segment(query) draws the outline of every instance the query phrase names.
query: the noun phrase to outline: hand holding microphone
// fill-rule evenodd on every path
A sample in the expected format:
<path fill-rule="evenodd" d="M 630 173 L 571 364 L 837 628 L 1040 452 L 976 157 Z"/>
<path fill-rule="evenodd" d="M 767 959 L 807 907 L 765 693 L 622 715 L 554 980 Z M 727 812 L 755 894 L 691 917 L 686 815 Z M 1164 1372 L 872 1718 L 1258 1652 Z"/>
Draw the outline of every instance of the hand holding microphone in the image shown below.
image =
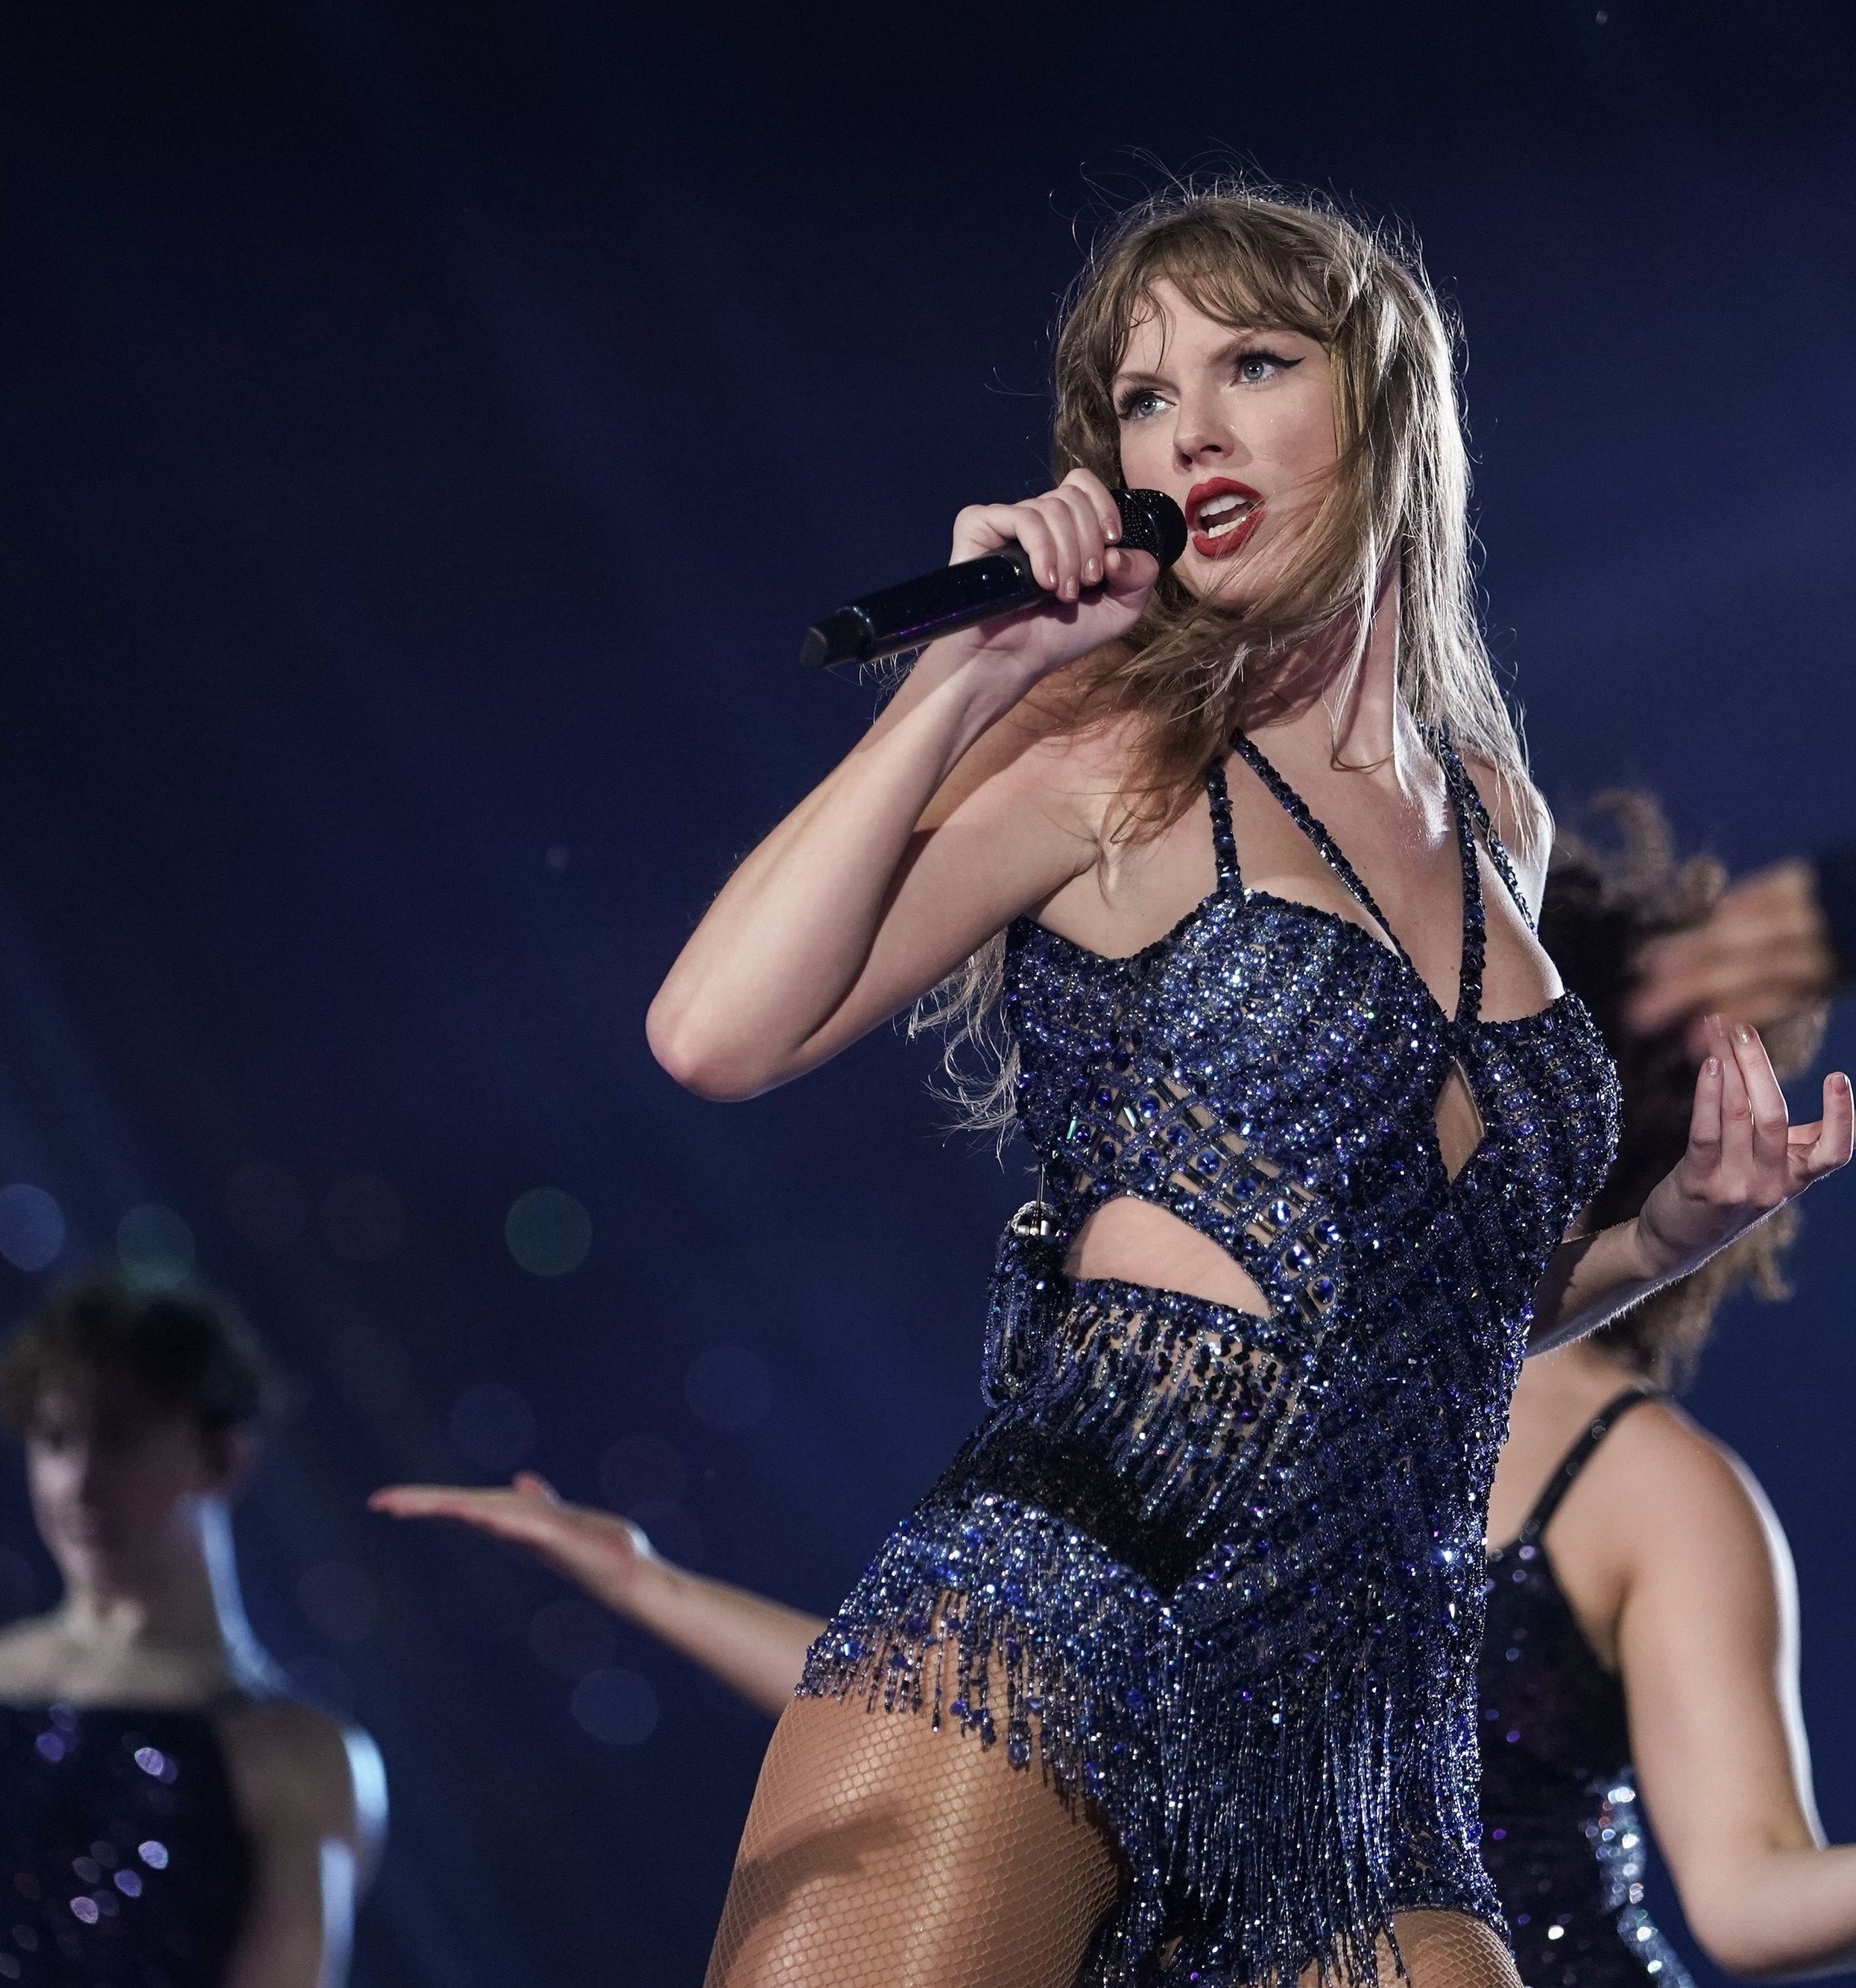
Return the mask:
<path fill-rule="evenodd" d="M 1029 625 L 1032 610 L 1070 610 L 1063 617 L 1082 637 L 1076 654 L 1122 633 L 1137 618 L 1161 572 L 1175 561 L 1186 544 L 1185 519 L 1173 499 L 1155 490 L 1110 492 L 1095 475 L 1078 468 L 1056 490 L 1020 504 L 969 506 L 955 519 L 953 564 L 862 597 L 816 623 L 806 632 L 801 661 L 813 669 L 893 655 L 983 621 L 1022 616 Z M 1024 637 L 1035 641 L 1037 632 L 1027 624 Z"/>

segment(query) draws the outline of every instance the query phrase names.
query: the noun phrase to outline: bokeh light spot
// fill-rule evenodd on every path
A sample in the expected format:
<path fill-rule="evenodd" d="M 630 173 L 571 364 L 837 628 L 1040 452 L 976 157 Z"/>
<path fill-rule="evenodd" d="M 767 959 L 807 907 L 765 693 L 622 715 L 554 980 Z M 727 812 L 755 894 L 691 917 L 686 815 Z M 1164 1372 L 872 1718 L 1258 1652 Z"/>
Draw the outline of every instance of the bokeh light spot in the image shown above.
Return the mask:
<path fill-rule="evenodd" d="M 189 1226 L 177 1212 L 158 1204 L 147 1204 L 132 1209 L 122 1218 L 117 1232 L 117 1253 L 127 1273 L 148 1283 L 169 1283 L 181 1282 L 191 1270 L 194 1258 L 194 1239 Z"/>
<path fill-rule="evenodd" d="M 493 1383 L 469 1388 L 458 1397 L 450 1412 L 448 1427 L 451 1441 L 461 1456 L 484 1470 L 501 1475 L 512 1470 L 529 1452 L 536 1437 L 536 1417 L 528 1402 L 513 1389 Z"/>
<path fill-rule="evenodd" d="M 593 1238 L 592 1222 L 584 1206 L 573 1196 L 556 1188 L 535 1188 L 518 1197 L 509 1210 L 504 1229 L 510 1254 L 522 1267 L 538 1276 L 558 1276 L 576 1270 L 589 1254 Z"/>
<path fill-rule="evenodd" d="M 659 1707 L 657 1694 L 647 1680 L 634 1672 L 620 1668 L 600 1668 L 582 1679 L 571 1695 L 570 1708 L 578 1725 L 590 1736 L 610 1746 L 635 1746 L 648 1739 L 658 1724 Z"/>
<path fill-rule="evenodd" d="M 66 1240 L 66 1226 L 60 1207 L 49 1192 L 27 1183 L 15 1183 L 0 1190 L 0 1255 L 17 1268 L 29 1272 L 45 1269 L 60 1255 Z"/>
<path fill-rule="evenodd" d="M 685 1396 L 691 1412 L 708 1427 L 726 1432 L 738 1432 L 750 1428 L 765 1416 L 772 1405 L 772 1378 L 764 1362 L 755 1354 L 741 1347 L 725 1345 L 708 1349 L 692 1361 L 685 1376 Z"/>

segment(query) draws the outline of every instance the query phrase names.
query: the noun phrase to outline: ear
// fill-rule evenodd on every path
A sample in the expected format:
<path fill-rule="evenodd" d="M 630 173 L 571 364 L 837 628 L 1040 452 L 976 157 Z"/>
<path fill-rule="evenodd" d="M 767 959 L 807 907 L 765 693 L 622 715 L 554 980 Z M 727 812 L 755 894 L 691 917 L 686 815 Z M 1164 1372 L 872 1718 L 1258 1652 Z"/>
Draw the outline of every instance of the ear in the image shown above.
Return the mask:
<path fill-rule="evenodd" d="M 236 1428 L 208 1433 L 202 1439 L 202 1454 L 211 1488 L 218 1495 L 229 1500 L 235 1498 L 242 1492 L 258 1459 L 259 1445 L 256 1438 L 248 1430 Z"/>

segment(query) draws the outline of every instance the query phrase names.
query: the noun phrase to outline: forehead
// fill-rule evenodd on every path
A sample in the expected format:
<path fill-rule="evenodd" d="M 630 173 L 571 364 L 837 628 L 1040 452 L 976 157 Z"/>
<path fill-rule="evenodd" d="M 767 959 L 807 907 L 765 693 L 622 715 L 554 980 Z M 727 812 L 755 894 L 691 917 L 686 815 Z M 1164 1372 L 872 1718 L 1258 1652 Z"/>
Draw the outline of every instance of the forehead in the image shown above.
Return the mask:
<path fill-rule="evenodd" d="M 145 1391 L 117 1378 L 76 1370 L 49 1377 L 34 1403 L 28 1433 L 83 1434 L 117 1441 L 151 1439 L 177 1433 L 191 1434 L 191 1425 L 185 1415 L 150 1397 Z"/>
<path fill-rule="evenodd" d="M 1136 297 L 1118 371 L 1151 370 L 1170 356 L 1190 357 L 1223 349 L 1246 333 L 1266 330 L 1302 336 L 1258 313 L 1215 316 L 1184 293 L 1171 278 L 1160 276 Z"/>

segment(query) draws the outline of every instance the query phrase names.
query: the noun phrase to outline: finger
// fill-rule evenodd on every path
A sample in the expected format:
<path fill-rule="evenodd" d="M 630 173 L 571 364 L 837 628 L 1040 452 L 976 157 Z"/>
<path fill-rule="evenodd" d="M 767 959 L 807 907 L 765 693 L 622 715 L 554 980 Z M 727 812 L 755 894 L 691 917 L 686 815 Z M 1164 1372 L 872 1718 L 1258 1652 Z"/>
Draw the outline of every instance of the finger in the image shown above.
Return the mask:
<path fill-rule="evenodd" d="M 1023 509 L 1039 517 L 1049 532 L 1053 547 L 1056 578 L 1053 590 L 1062 601 L 1075 601 L 1081 587 L 1081 570 L 1085 555 L 1077 516 L 1060 495 L 1035 499 Z"/>
<path fill-rule="evenodd" d="M 1763 1042 L 1756 1029 L 1741 1022 L 1731 1032 L 1736 1065 L 1746 1090 L 1752 1131 L 1752 1149 L 1756 1165 L 1765 1172 L 1782 1178 L 1788 1155 L 1789 1112 Z"/>
<path fill-rule="evenodd" d="M 529 1471 L 517 1472 L 512 1482 L 512 1489 L 518 1496 L 558 1506 L 563 1502 L 557 1491 L 547 1479 L 539 1473 Z"/>
<path fill-rule="evenodd" d="M 1104 527 L 1104 520 L 1087 491 L 1067 483 L 1056 493 L 1065 503 L 1077 532 L 1080 560 L 1079 575 L 1085 588 L 1098 584 L 1105 575 L 1105 549 L 1114 542 Z"/>
<path fill-rule="evenodd" d="M 1100 527 L 1103 545 L 1113 546 L 1121 540 L 1123 529 L 1120 511 L 1113 495 L 1102 480 L 1085 468 L 1077 468 L 1067 475 L 1060 489 L 1080 493 L 1087 502 Z"/>
<path fill-rule="evenodd" d="M 1752 1113 L 1750 1098 L 1731 1036 L 1719 1016 L 1712 1017 L 1714 1053 L 1721 1067 L 1721 1136 L 1719 1168 L 1738 1182 L 1749 1176 L 1753 1166 Z"/>
<path fill-rule="evenodd" d="M 1818 1127 L 1800 1129 L 1815 1131 L 1816 1136 L 1804 1157 L 1802 1171 L 1807 1183 L 1848 1165 L 1856 1146 L 1856 1096 L 1853 1096 L 1850 1077 L 1841 1071 L 1827 1076 L 1823 1084 L 1823 1117 Z"/>
<path fill-rule="evenodd" d="M 1110 548 L 1104 555 L 1104 590 L 1117 601 L 1127 601 L 1151 591 L 1159 579 L 1160 570 L 1158 560 L 1148 553 L 1119 546 Z"/>
<path fill-rule="evenodd" d="M 1711 1052 L 1705 1057 L 1697 1076 L 1689 1128 L 1690 1152 L 1710 1168 L 1717 1161 L 1722 1140 L 1722 1107 L 1723 1086 L 1722 1062 L 1719 1054 L 1712 1053 L 1712 1028 L 1709 1032 Z"/>

